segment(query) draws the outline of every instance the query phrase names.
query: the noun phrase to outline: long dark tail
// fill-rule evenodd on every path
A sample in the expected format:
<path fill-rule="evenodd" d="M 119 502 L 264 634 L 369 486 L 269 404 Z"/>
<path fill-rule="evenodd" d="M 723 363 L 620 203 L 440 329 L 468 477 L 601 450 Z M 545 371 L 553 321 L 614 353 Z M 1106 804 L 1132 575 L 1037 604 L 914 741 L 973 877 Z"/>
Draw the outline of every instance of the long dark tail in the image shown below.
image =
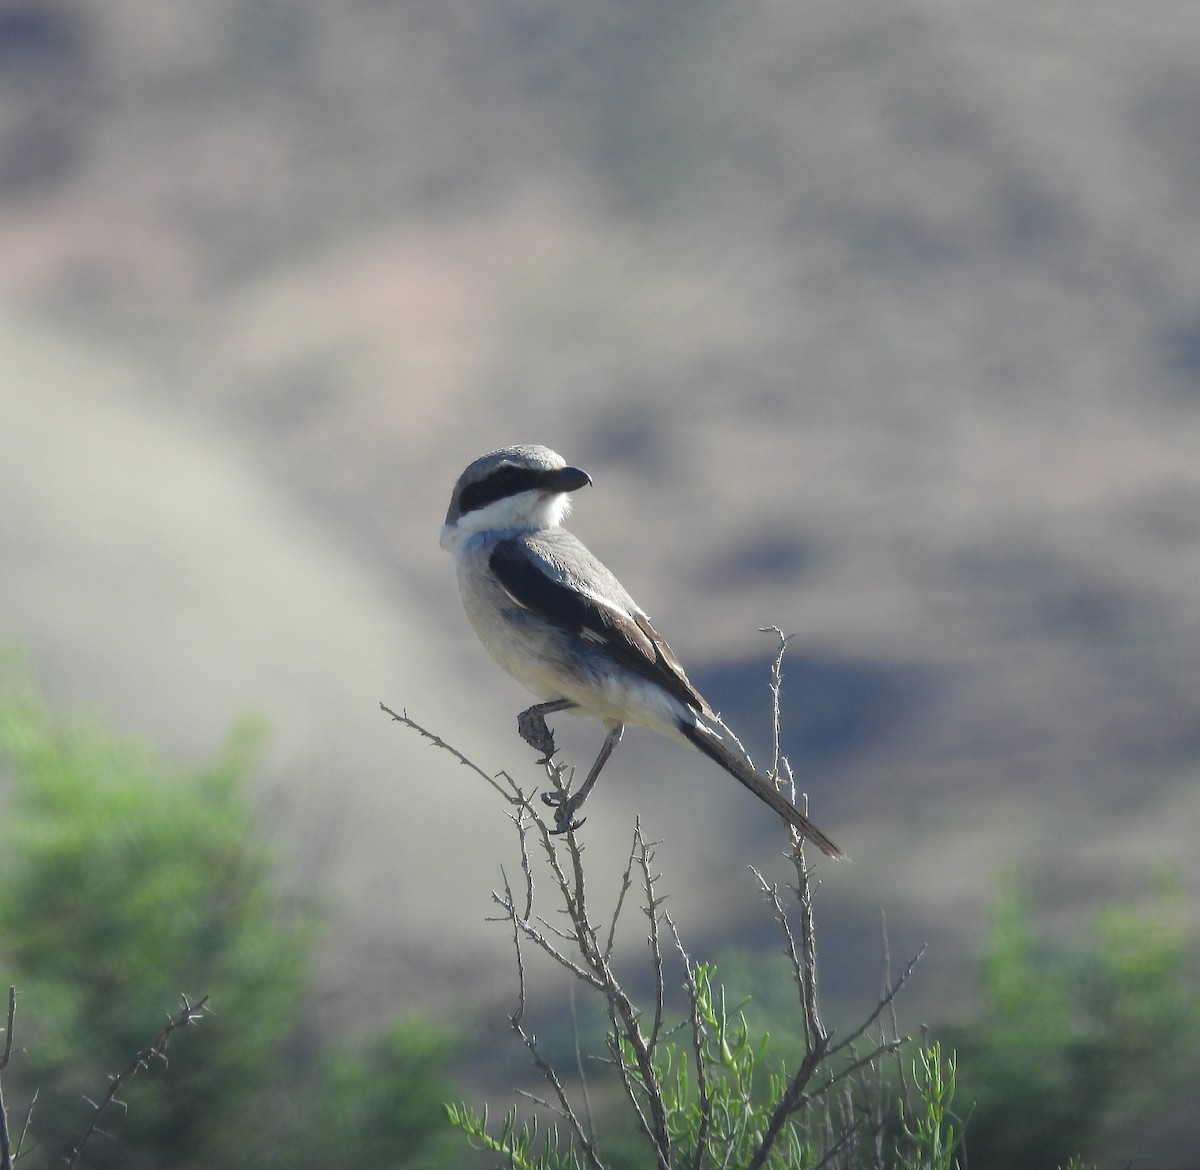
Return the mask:
<path fill-rule="evenodd" d="M 679 730 L 690 742 L 711 759 L 717 763 L 798 830 L 801 835 L 811 841 L 828 856 L 836 859 L 845 857 L 844 852 L 769 781 L 760 776 L 746 760 L 726 746 L 715 734 L 698 725 L 682 725 Z"/>

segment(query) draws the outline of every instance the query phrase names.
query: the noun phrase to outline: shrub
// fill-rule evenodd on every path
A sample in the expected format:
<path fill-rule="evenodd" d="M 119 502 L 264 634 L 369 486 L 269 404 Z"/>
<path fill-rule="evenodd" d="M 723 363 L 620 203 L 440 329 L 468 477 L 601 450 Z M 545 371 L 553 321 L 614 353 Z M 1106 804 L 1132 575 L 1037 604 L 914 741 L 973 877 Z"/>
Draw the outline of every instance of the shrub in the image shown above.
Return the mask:
<path fill-rule="evenodd" d="M 966 1143 L 972 1170 L 1006 1170 L 1014 1166 L 1052 1170 L 1079 1155 L 1111 1154 L 1150 1116 L 1182 1092 L 1181 1079 L 1200 1041 L 1197 974 L 1180 908 L 1180 886 L 1168 877 L 1158 883 L 1146 905 L 1114 904 L 1099 911 L 1079 936 L 1047 944 L 1032 928 L 1029 896 L 1019 884 L 1011 884 L 996 906 L 981 968 L 982 1012 L 974 1022 L 942 1030 L 942 1042 L 958 1049 L 959 1099 L 971 1112 Z"/>
<path fill-rule="evenodd" d="M 119 1087 L 127 1113 L 113 1106 L 101 1120 L 117 1142 L 92 1137 L 80 1162 L 89 1167 L 284 1167 L 311 1162 L 348 1167 L 422 1166 L 443 1127 L 445 1037 L 420 1024 L 398 1025 L 354 1043 L 327 1045 L 306 1020 L 311 955 L 318 925 L 315 914 L 283 893 L 279 868 L 260 831 L 247 788 L 260 734 L 241 727 L 214 764 L 196 770 L 171 766 L 150 748 L 116 738 L 94 720 L 54 721 L 29 684 L 17 683 L 0 694 L 0 735 L 4 808 L 0 831 L 0 977 L 20 988 L 19 1043 L 4 1076 L 15 1131 L 35 1088 L 39 1094 L 25 1148 L 50 1165 L 81 1141 L 111 1076 L 149 1045 L 185 994 L 194 1002 L 207 995 L 212 1015 L 171 1037 L 169 1070 L 158 1060 Z"/>

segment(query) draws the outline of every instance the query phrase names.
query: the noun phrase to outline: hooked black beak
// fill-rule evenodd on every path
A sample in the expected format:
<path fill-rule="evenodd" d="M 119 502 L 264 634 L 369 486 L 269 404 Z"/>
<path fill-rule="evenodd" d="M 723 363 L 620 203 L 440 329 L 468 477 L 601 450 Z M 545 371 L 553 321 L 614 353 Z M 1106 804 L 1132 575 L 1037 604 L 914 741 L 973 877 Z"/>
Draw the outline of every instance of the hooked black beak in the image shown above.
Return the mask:
<path fill-rule="evenodd" d="M 557 492 L 571 492 L 592 484 L 590 476 L 583 470 L 572 466 L 568 466 L 551 473 L 546 477 L 545 486 L 549 490 Z"/>

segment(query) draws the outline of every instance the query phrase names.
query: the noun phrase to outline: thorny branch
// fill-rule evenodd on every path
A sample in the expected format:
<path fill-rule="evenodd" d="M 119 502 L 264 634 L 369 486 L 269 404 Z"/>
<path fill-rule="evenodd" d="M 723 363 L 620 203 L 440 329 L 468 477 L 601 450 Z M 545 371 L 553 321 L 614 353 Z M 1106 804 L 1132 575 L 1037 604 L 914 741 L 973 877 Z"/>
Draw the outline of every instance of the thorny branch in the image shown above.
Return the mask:
<path fill-rule="evenodd" d="M 0 1170 L 12 1170 L 13 1156 L 3 1095 L 3 1086 L 0 1080 Z M 3 1053 L 0 1057 L 0 1073 L 9 1064 L 12 1048 L 17 993 L 14 985 L 9 987 L 8 998 L 7 1023 Z"/>
<path fill-rule="evenodd" d="M 11 1056 L 13 1037 L 17 992 L 15 986 L 10 986 L 8 994 L 8 1001 L 7 1024 L 5 1035 L 5 1042 L 3 1054 L 0 1058 L 0 1071 L 7 1067 Z"/>
<path fill-rule="evenodd" d="M 539 1101 L 544 1107 L 556 1113 L 568 1124 L 578 1140 L 588 1164 L 595 1170 L 604 1170 L 595 1153 L 593 1139 L 575 1112 L 565 1088 L 554 1067 L 543 1057 L 535 1035 L 525 1027 L 524 1018 L 526 1007 L 526 976 L 523 956 L 521 927 L 516 916 L 510 913 L 518 974 L 518 1003 L 510 1018 L 510 1025 L 529 1053 L 534 1065 L 550 1086 L 558 1104 L 552 1107 L 549 1102 Z M 505 884 L 511 906 L 511 891 Z"/>
<path fill-rule="evenodd" d="M 797 877 L 795 892 L 800 909 L 800 940 L 798 945 L 777 888 L 767 883 L 760 873 L 752 870 L 768 898 L 785 938 L 785 945 L 799 993 L 805 1031 L 805 1055 L 773 1110 L 761 1143 L 746 1170 L 755 1170 L 764 1165 L 788 1118 L 807 1101 L 809 1083 L 828 1055 L 830 1038 L 820 1018 L 817 986 L 816 939 L 812 907 L 812 889 L 809 871 L 805 862 L 802 843 L 793 829 L 793 846 L 791 854 Z M 773 691 L 777 711 L 778 691 L 776 686 Z"/>
<path fill-rule="evenodd" d="M 406 710 L 397 713 L 381 702 L 379 707 L 395 721 L 403 724 L 431 742 L 432 746 L 442 749 L 456 758 L 459 763 L 478 774 L 510 804 L 525 804 L 525 799 L 507 773 L 501 772 L 495 777 L 485 771 L 445 740 L 418 724 L 408 717 Z M 500 776 L 508 782 L 508 788 L 499 782 Z"/>
<path fill-rule="evenodd" d="M 697 1170 L 701 1167 L 709 1145 L 709 1134 L 712 1118 L 712 1105 L 708 1066 L 704 1056 L 705 1027 L 700 1015 L 700 995 L 695 976 L 695 968 L 683 945 L 672 919 L 667 915 L 667 922 L 677 949 L 684 963 L 686 989 L 688 1000 L 692 1038 L 692 1054 L 695 1065 L 699 1103 L 699 1118 L 693 1167 Z"/>
<path fill-rule="evenodd" d="M 521 875 L 517 890 L 502 869 L 502 888 L 491 895 L 511 929 L 517 968 L 517 1004 L 509 1021 L 550 1089 L 550 1100 L 522 1094 L 553 1113 L 569 1127 L 590 1170 L 603 1170 L 590 1120 L 580 1118 L 557 1071 L 544 1056 L 525 1022 L 527 1003 L 526 945 L 531 945 L 604 998 L 611 1027 L 609 1036 L 611 1061 L 641 1128 L 653 1149 L 658 1170 L 671 1170 L 673 1151 L 666 1098 L 655 1061 L 660 1042 L 675 1031 L 664 1029 L 666 984 L 661 937 L 664 925 L 683 964 L 690 1019 L 692 1075 L 698 1094 L 698 1120 L 690 1138 L 689 1164 L 696 1170 L 712 1155 L 715 1139 L 715 1084 L 705 1047 L 710 1025 L 702 1018 L 697 971 L 658 895 L 652 849 L 637 822 L 608 931 L 602 931 L 590 912 L 586 893 L 582 846 L 574 830 L 559 836 L 541 814 L 541 807 L 505 771 L 491 775 L 437 735 L 382 704 L 380 708 L 485 779 L 504 799 L 518 835 Z M 794 901 L 790 908 L 779 888 L 752 870 L 780 928 L 798 992 L 806 1050 L 771 1110 L 746 1170 L 763 1168 L 795 1112 L 823 1100 L 825 1113 L 822 1166 L 832 1163 L 862 1132 L 850 1088 L 863 1068 L 905 1042 L 895 1034 L 893 1003 L 921 956 L 916 956 L 893 983 L 887 970 L 880 1001 L 862 1024 L 836 1045 L 824 1026 L 819 1007 L 812 873 L 805 862 L 802 839 L 789 826 L 795 882 L 789 889 Z M 642 895 L 653 984 L 653 1009 L 648 1021 L 627 993 L 613 967 L 618 920 L 635 885 Z M 774 780 L 795 789 L 791 766 L 781 753 L 780 702 L 783 657 L 789 638 L 775 627 L 768 627 L 780 640 L 771 675 Z M 560 930 L 535 911 L 535 853 L 540 853 L 570 926 Z M 544 761 L 548 782 L 565 797 L 574 772 L 567 765 Z M 881 1023 L 878 1043 L 863 1056 L 853 1046 L 877 1023 Z M 892 1036 L 888 1035 L 880 1017 L 892 1009 Z M 846 1061 L 831 1070 L 830 1059 L 843 1053 Z"/>
<path fill-rule="evenodd" d="M 15 1151 L 12 1147 L 3 1092 L 2 1078 L 0 1080 L 0 1170 L 12 1170 L 14 1163 L 20 1159 L 38 1097 L 35 1089 L 26 1111 Z M 0 1073 L 6 1068 L 11 1058 L 14 1037 L 17 991 L 16 986 L 9 986 L 8 994 L 7 1019 L 3 1052 L 0 1056 Z"/>
<path fill-rule="evenodd" d="M 848 1049 L 870 1029 L 882 1015 L 892 1007 L 898 994 L 911 977 L 927 949 L 923 946 L 909 962 L 900 976 L 895 979 L 872 1011 L 859 1027 L 831 1049 L 831 1053 L 838 1054 Z"/>
<path fill-rule="evenodd" d="M 772 715 L 772 765 L 771 774 L 775 779 L 779 777 L 782 758 L 781 753 L 781 712 L 782 668 L 783 660 L 791 635 L 784 635 L 777 626 L 760 627 L 759 633 L 775 633 L 779 641 L 778 649 L 772 664 L 770 688 Z"/>
<path fill-rule="evenodd" d="M 93 1111 L 90 1123 L 79 1141 L 66 1159 L 67 1170 L 74 1170 L 86 1145 L 95 1133 L 105 1133 L 100 1128 L 100 1122 L 106 1111 L 114 1104 L 124 1106 L 117 1095 L 124 1082 L 149 1066 L 151 1060 L 156 1059 L 166 1063 L 166 1048 L 171 1037 L 176 1031 L 195 1023 L 209 1012 L 207 995 L 193 1005 L 186 996 L 182 997 L 182 1008 L 176 1016 L 168 1018 L 168 1022 L 152 1043 L 138 1052 L 124 1069 L 109 1078 L 109 1087 L 98 1102 L 85 1098 L 92 1107 Z"/>

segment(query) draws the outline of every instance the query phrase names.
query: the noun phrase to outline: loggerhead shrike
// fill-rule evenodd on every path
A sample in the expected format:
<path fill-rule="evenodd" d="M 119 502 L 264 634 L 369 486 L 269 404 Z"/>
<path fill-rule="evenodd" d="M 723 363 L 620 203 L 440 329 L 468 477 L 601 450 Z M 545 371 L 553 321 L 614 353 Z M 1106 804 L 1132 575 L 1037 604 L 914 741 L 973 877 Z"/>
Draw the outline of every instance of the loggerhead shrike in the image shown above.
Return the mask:
<path fill-rule="evenodd" d="M 600 718 L 608 735 L 583 785 L 566 799 L 547 793 L 542 798 L 556 807 L 556 833 L 576 828 L 574 817 L 621 738 L 625 723 L 635 723 L 700 749 L 832 858 L 844 853 L 769 781 L 758 774 L 743 753 L 726 745 L 718 718 L 687 678 L 677 658 L 614 575 L 561 525 L 570 508 L 569 494 L 591 483 L 589 475 L 544 446 L 526 445 L 501 448 L 472 461 L 456 482 L 439 541 L 453 555 L 464 609 L 481 642 L 497 663 L 543 701 L 518 715 L 519 734 L 548 760 L 556 748 L 544 716 L 563 710 Z"/>

